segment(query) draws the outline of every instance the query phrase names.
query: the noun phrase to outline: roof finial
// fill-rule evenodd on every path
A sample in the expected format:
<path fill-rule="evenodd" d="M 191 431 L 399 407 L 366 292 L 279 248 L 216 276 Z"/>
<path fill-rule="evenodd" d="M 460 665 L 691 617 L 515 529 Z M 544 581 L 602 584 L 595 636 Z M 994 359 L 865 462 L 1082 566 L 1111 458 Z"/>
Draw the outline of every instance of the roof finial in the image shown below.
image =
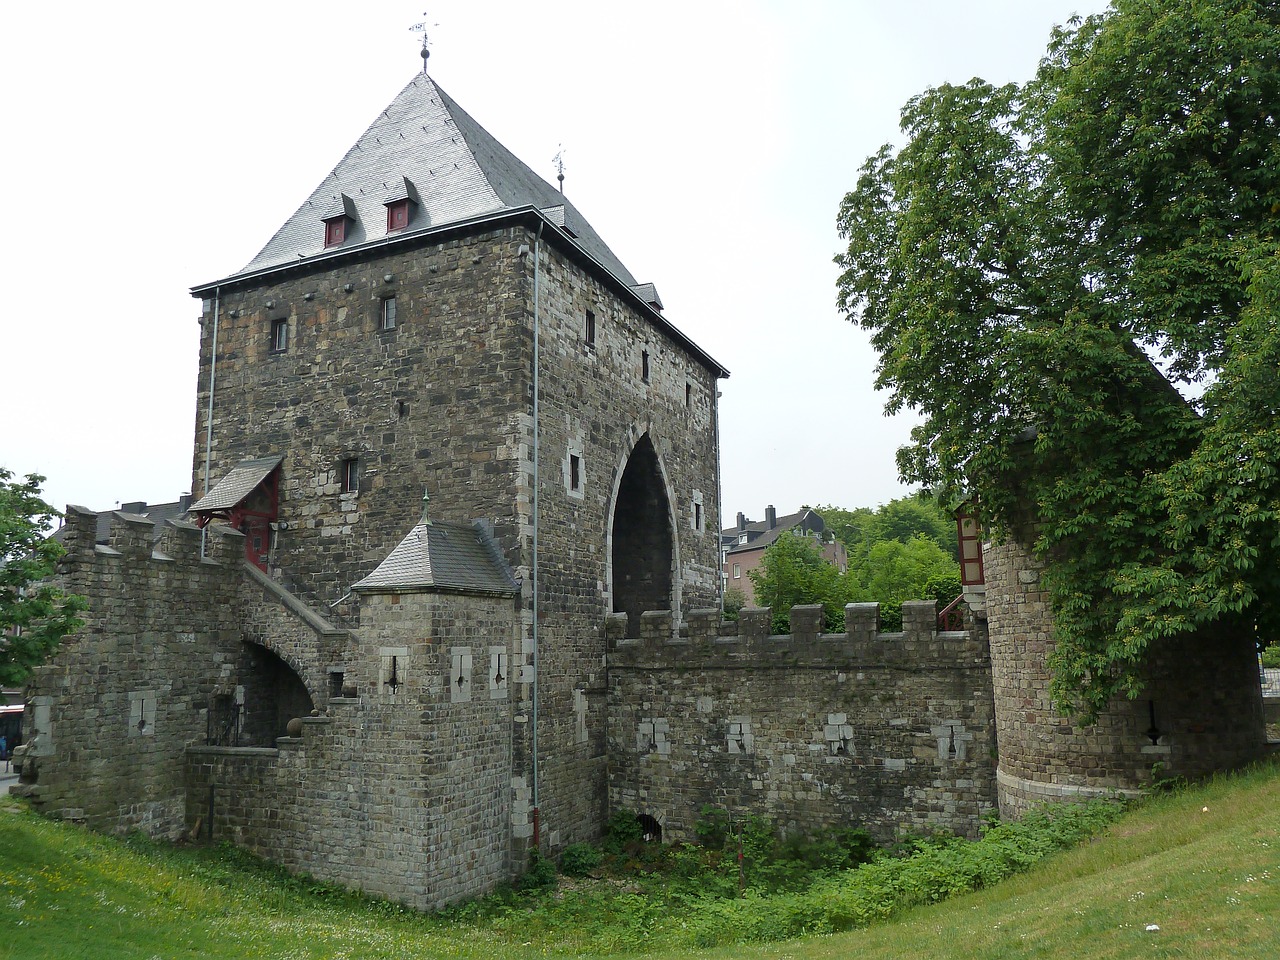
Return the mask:
<path fill-rule="evenodd" d="M 409 28 L 411 33 L 423 33 L 422 45 L 420 53 L 423 63 L 422 73 L 427 75 L 427 63 L 430 53 L 428 48 L 430 43 L 427 32 L 427 23 L 424 21 L 415 24 Z M 425 18 L 428 14 L 424 11 L 423 15 Z M 433 27 L 440 24 L 432 24 Z"/>
<path fill-rule="evenodd" d="M 564 193 L 564 155 L 565 151 L 562 144 L 561 144 L 553 160 L 558 172 L 559 189 L 562 194 Z"/>
<path fill-rule="evenodd" d="M 424 492 L 422 500 L 423 505 L 422 509 L 421 524 L 426 525 L 433 525 L 429 517 L 429 496 L 428 492 L 424 487 Z"/>

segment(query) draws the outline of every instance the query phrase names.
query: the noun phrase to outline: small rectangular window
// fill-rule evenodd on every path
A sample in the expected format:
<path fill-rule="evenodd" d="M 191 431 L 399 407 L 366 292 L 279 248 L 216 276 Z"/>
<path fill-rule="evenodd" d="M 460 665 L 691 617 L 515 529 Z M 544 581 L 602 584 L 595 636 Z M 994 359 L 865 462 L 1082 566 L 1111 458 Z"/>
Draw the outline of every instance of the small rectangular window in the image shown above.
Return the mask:
<path fill-rule="evenodd" d="M 345 238 L 346 217 L 340 216 L 325 221 L 325 236 L 324 243 L 325 247 L 330 247 L 340 245 L 344 242 Z"/>
<path fill-rule="evenodd" d="M 271 350 L 274 352 L 282 352 L 288 349 L 288 321 L 284 318 L 279 318 L 271 321 Z"/>
<path fill-rule="evenodd" d="M 702 531 L 703 527 L 703 505 L 695 501 L 693 505 L 693 529 L 697 531 Z"/>
<path fill-rule="evenodd" d="M 382 299 L 381 304 L 381 330 L 392 330 L 396 328 L 397 322 L 396 299 L 393 295 Z"/>
<path fill-rule="evenodd" d="M 386 204 L 387 210 L 387 228 L 388 232 L 402 229 L 407 226 L 409 219 L 409 199 L 400 199 Z"/>
<path fill-rule="evenodd" d="M 733 566 L 733 577 L 736 579 L 741 577 L 741 571 L 740 564 L 736 563 Z"/>
<path fill-rule="evenodd" d="M 690 409 L 692 400 L 692 385 L 686 382 L 685 397 L 685 407 Z"/>
<path fill-rule="evenodd" d="M 650 357 L 649 352 L 646 350 L 642 352 L 642 380 L 647 384 L 650 380 Z"/>
<path fill-rule="evenodd" d="M 594 311 L 587 310 L 585 316 L 584 340 L 587 346 L 594 346 L 596 339 L 596 325 Z"/>
<path fill-rule="evenodd" d="M 577 491 L 581 485 L 581 464 L 579 455 L 570 454 L 570 490 Z"/>
<path fill-rule="evenodd" d="M 359 458 L 350 458 L 343 461 L 340 466 L 340 485 L 343 493 L 359 493 Z"/>

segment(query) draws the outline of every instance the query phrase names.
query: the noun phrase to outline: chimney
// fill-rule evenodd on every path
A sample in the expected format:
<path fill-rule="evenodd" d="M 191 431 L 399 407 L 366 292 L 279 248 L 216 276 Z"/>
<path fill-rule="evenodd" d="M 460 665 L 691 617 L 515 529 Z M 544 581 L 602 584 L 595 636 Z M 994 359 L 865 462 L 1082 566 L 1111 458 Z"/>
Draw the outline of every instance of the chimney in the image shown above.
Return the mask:
<path fill-rule="evenodd" d="M 737 512 L 737 528 L 740 533 L 746 530 L 748 521 L 743 512 Z"/>
<path fill-rule="evenodd" d="M 142 514 L 145 510 L 147 506 L 146 501 L 135 501 L 131 502 L 122 503 L 119 509 L 122 512 L 132 514 Z"/>
<path fill-rule="evenodd" d="M 178 503 L 181 513 L 184 514 L 188 511 L 192 501 L 192 495 L 189 493 L 184 493 L 179 498 Z"/>
<path fill-rule="evenodd" d="M 771 504 L 766 507 L 765 516 L 767 527 L 769 529 L 775 529 L 777 524 L 776 508 Z"/>

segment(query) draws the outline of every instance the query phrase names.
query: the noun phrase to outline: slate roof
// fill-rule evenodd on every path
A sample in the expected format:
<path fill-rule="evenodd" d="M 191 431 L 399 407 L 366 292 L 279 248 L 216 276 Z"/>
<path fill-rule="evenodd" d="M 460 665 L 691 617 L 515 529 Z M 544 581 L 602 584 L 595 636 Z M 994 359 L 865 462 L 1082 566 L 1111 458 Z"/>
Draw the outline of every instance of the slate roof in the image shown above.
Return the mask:
<path fill-rule="evenodd" d="M 322 219 L 345 212 L 351 219 L 342 251 L 386 238 L 386 202 L 416 193 L 416 205 L 409 224 L 396 235 L 403 236 L 478 217 L 528 207 L 549 211 L 554 223 L 564 226 L 580 247 L 630 287 L 636 280 L 562 193 L 532 171 L 467 114 L 426 74 L 417 74 L 380 115 L 312 194 L 236 277 L 325 252 Z"/>
<path fill-rule="evenodd" d="M 165 521 L 185 519 L 190 506 L 190 495 L 185 495 L 177 501 L 160 504 L 151 504 L 141 501 L 123 503 L 118 509 L 96 512 L 95 531 L 95 543 L 106 544 L 110 538 L 111 520 L 113 515 L 118 513 L 150 521 L 155 527 L 153 539 L 158 539 L 161 532 L 161 524 Z M 65 539 L 67 527 L 63 524 L 50 536 L 61 544 Z"/>
<path fill-rule="evenodd" d="M 728 377 L 730 372 L 661 316 L 662 303 L 652 283 L 640 284 L 563 193 L 535 173 L 475 121 L 426 74 L 417 74 L 385 109 L 327 177 L 247 265 L 229 277 L 192 287 L 193 296 L 211 297 L 220 285 L 249 280 L 286 268 L 425 237 L 439 230 L 521 214 L 541 216 L 631 294 L 655 309 L 653 322 L 691 352 L 718 377 Z M 386 203 L 407 197 L 413 201 L 408 226 L 388 233 Z M 324 219 L 341 215 L 348 217 L 343 244 L 325 248 Z"/>
<path fill-rule="evenodd" d="M 509 596 L 518 594 L 520 587 L 482 523 L 463 524 L 440 521 L 423 522 L 417 524 L 383 562 L 368 576 L 354 585 L 353 590 L 364 592 L 400 592 L 437 591 Z"/>
<path fill-rule="evenodd" d="M 282 455 L 248 460 L 239 463 L 225 476 L 199 501 L 190 507 L 191 512 L 199 512 L 228 510 L 236 506 L 252 493 L 282 460 Z"/>
<path fill-rule="evenodd" d="M 825 530 L 825 524 L 818 513 L 810 509 L 803 509 L 795 513 L 776 518 L 776 526 L 769 528 L 767 521 L 748 522 L 744 531 L 736 527 L 722 529 L 722 539 L 727 547 L 727 553 L 761 550 L 772 544 L 784 533 L 801 525 L 807 516 L 812 515 L 817 521 L 815 529 L 820 531 Z M 746 544 L 737 543 L 742 532 L 747 533 L 749 538 Z"/>

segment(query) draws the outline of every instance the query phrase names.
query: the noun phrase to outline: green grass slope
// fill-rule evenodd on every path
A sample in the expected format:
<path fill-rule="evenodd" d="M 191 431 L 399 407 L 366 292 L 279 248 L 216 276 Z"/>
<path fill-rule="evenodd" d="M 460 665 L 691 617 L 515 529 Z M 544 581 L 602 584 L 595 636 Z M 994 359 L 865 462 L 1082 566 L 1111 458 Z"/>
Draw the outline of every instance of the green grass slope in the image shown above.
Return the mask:
<path fill-rule="evenodd" d="M 727 947 L 699 954 L 710 957 L 835 958 L 945 958 L 1280 957 L 1280 767 L 1270 766 L 1151 801 L 1132 811 L 1093 840 L 983 891 L 912 911 L 869 929 L 776 944 Z M 0 960 L 247 958 L 404 958 L 483 957 L 489 960 L 553 954 L 594 955 L 587 936 L 546 922 L 548 907 L 528 923 L 477 919 L 424 917 L 279 873 L 243 857 L 114 840 L 36 817 L 14 802 L 0 803 Z M 687 946 L 646 954 L 655 957 L 688 957 Z M 617 910 L 624 911 L 634 891 L 621 893 Z M 582 917 L 588 927 L 600 918 Z"/>

